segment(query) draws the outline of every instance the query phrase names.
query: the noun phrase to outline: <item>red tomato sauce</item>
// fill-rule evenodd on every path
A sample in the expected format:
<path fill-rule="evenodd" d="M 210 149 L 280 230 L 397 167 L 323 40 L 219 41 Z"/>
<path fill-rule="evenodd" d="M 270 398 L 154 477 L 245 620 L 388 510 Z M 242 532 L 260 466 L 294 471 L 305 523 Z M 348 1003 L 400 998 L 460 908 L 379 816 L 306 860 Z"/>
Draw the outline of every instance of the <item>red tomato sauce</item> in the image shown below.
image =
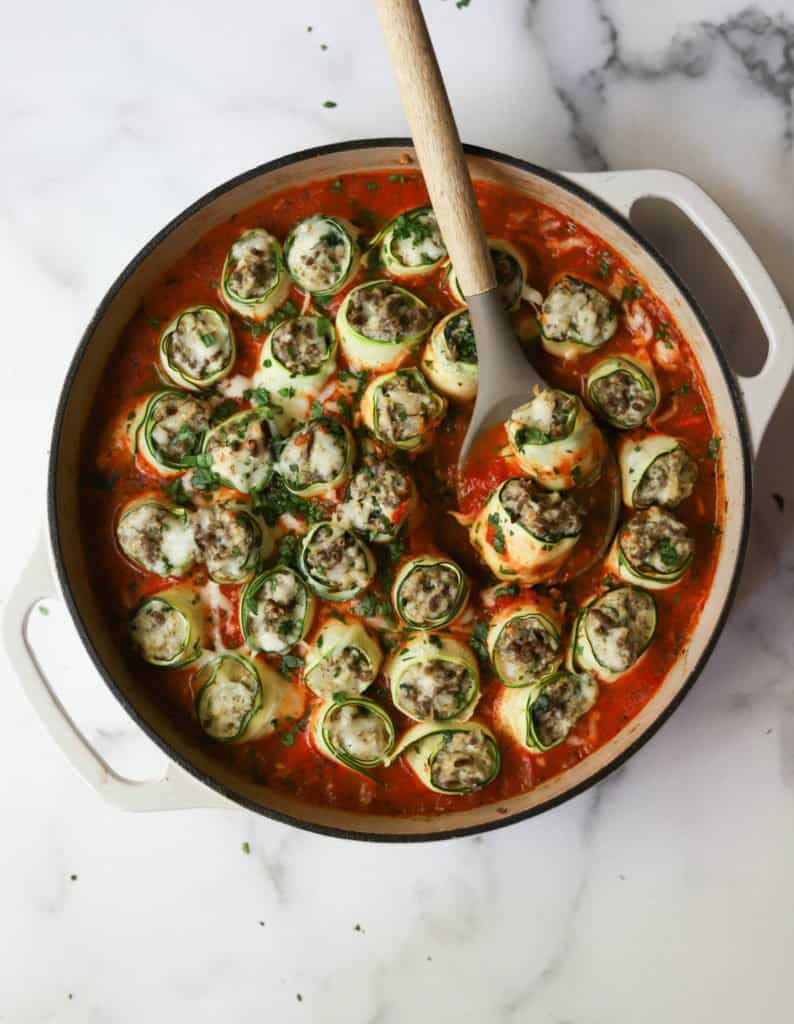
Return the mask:
<path fill-rule="evenodd" d="M 675 511 L 695 536 L 696 553 L 683 585 L 656 592 L 659 627 L 648 654 L 616 683 L 602 686 L 599 701 L 561 745 L 542 755 L 530 753 L 501 731 L 492 710 L 501 685 L 489 669 L 482 667 L 482 696 L 474 717 L 494 729 L 502 752 L 501 774 L 481 791 L 462 796 L 439 795 L 425 788 L 402 761 L 373 771 L 371 779 L 325 759 L 313 747 L 305 726 L 313 698 L 300 680 L 300 669 L 292 670 L 292 684 L 304 693 L 306 714 L 263 739 L 239 744 L 222 744 L 203 736 L 195 717 L 194 668 L 161 671 L 146 665 L 130 649 L 128 617 L 141 598 L 175 583 L 137 569 L 124 559 L 115 541 L 115 522 L 125 501 L 146 491 L 159 491 L 166 482 L 137 464 L 123 440 L 124 426 L 141 396 L 164 387 L 157 369 L 160 330 L 181 309 L 207 302 L 223 309 L 218 284 L 226 252 L 243 230 L 262 226 L 282 241 L 295 221 L 318 212 L 350 218 L 369 239 L 396 214 L 429 202 L 420 174 L 402 167 L 399 173 L 358 174 L 291 189 L 268 198 L 211 230 L 153 287 L 122 334 L 104 372 L 84 442 L 81 480 L 82 534 L 94 586 L 136 677 L 167 707 L 183 729 L 248 778 L 315 803 L 388 814 L 434 814 L 502 801 L 564 771 L 610 740 L 652 697 L 690 636 L 708 593 L 716 562 L 723 511 L 720 459 L 710 398 L 693 354 L 665 306 L 605 242 L 555 211 L 508 189 L 480 181 L 476 189 L 487 234 L 510 241 L 527 260 L 529 284 L 545 295 L 558 274 L 568 273 L 608 290 L 634 289 L 638 297 L 623 304 L 634 310 L 631 328 L 624 314 L 614 338 L 593 353 L 567 364 L 544 353 L 537 338 L 524 343 L 528 356 L 548 382 L 579 394 L 591 363 L 607 355 L 644 349 L 652 356 L 663 399 L 647 426 L 680 437 L 700 465 L 694 493 Z M 457 509 L 455 459 L 469 417 L 466 407 L 452 406 L 430 450 L 415 458 L 416 477 L 425 508 L 421 524 L 408 535 L 406 553 L 438 549 L 459 560 L 473 577 L 471 602 L 477 621 L 489 617 L 479 598 L 479 588 L 494 582 L 471 548 L 466 530 L 447 513 Z M 514 461 L 493 454 L 505 444 L 503 427 L 474 454 L 474 467 L 461 489 L 461 512 L 477 512 L 497 483 L 517 473 Z M 204 642 L 211 650 L 214 635 L 229 649 L 244 642 L 237 619 L 240 587 L 224 585 Z M 604 572 L 598 563 L 572 582 L 544 589 L 565 606 L 568 627 L 578 604 L 598 587 Z M 233 374 L 252 374 L 265 338 L 231 313 L 238 351 Z M 456 307 L 442 287 L 443 273 L 405 283 L 441 315 Z M 365 693 L 390 711 L 399 736 L 411 723 L 393 707 L 381 678 Z M 531 308 L 524 304 L 514 318 L 520 336 L 531 321 Z M 207 582 L 206 569 L 197 565 L 187 580 L 200 587 Z M 343 291 L 324 306 L 324 314 L 332 317 L 345 295 Z M 592 516 L 599 516 L 597 487 L 589 506 Z M 300 309 L 304 296 L 293 287 L 290 297 Z M 381 580 L 374 587 L 378 601 L 386 596 Z M 586 536 L 576 557 L 587 556 Z M 284 670 L 278 656 L 271 663 Z"/>

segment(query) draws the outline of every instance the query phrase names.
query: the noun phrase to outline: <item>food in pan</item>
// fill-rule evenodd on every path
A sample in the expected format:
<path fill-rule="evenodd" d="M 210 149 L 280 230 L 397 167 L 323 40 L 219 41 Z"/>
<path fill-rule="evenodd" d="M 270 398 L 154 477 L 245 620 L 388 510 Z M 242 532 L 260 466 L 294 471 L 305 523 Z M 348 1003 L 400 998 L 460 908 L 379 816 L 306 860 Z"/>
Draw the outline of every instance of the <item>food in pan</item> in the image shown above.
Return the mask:
<path fill-rule="evenodd" d="M 496 185 L 476 184 L 503 299 L 529 357 L 547 382 L 478 440 L 462 479 L 455 466 L 477 388 L 479 358 L 468 312 L 420 176 L 397 170 L 392 174 L 351 174 L 272 195 L 213 230 L 155 285 L 121 337 L 102 380 L 81 458 L 82 532 L 91 582 L 121 635 L 135 671 L 179 727 L 253 783 L 352 811 L 420 817 L 505 801 L 573 767 L 628 726 L 661 684 L 694 627 L 710 586 L 719 547 L 723 503 L 720 444 L 701 371 L 670 313 L 618 253 L 558 212 Z M 622 496 L 619 526 L 602 551 L 596 541 L 614 483 Z"/>

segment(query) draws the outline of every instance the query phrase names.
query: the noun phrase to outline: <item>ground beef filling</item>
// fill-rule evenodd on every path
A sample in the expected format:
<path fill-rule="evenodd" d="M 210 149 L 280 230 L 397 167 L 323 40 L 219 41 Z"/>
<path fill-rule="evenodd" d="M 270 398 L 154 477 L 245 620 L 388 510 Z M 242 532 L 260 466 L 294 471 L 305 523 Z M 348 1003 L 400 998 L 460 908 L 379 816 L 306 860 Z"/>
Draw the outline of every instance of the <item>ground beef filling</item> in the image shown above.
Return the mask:
<path fill-rule="evenodd" d="M 306 600 L 304 592 L 292 572 L 274 572 L 266 578 L 257 595 L 252 615 L 255 638 L 259 646 L 266 650 L 283 648 L 300 635 L 301 629 L 306 610 Z"/>
<path fill-rule="evenodd" d="M 316 319 L 311 317 L 298 317 L 285 322 L 274 331 L 271 342 L 273 354 L 290 372 L 299 375 L 309 375 L 317 372 L 327 357 L 330 345 L 329 337 L 318 332 Z"/>
<path fill-rule="evenodd" d="M 529 402 L 512 412 L 511 419 L 516 425 L 515 440 L 518 447 L 545 444 L 562 439 L 570 435 L 574 427 L 578 403 L 574 396 L 561 391 L 550 389 L 541 392 Z"/>
<path fill-rule="evenodd" d="M 655 626 L 655 607 L 652 597 L 646 592 L 634 587 L 621 587 L 609 592 L 585 612 L 585 627 L 588 639 L 598 662 L 610 671 L 624 672 L 634 664 L 650 642 Z"/>
<path fill-rule="evenodd" d="M 332 222 L 309 219 L 296 228 L 293 240 L 287 257 L 290 271 L 303 287 L 313 292 L 319 292 L 334 287 L 341 279 L 350 260 L 350 244 L 347 238 Z"/>
<path fill-rule="evenodd" d="M 460 602 L 462 581 L 458 572 L 451 566 L 442 564 L 414 568 L 400 587 L 399 596 L 402 615 L 413 625 L 420 628 L 431 626 L 439 622 L 448 622 Z"/>
<path fill-rule="evenodd" d="M 443 745 L 433 759 L 430 776 L 432 784 L 441 790 L 458 791 L 467 791 L 476 789 L 486 784 L 494 774 L 497 766 L 496 755 L 493 744 L 482 730 L 449 733 L 446 737 Z"/>
<path fill-rule="evenodd" d="M 400 706 L 410 715 L 420 720 L 446 720 L 456 717 L 467 705 L 471 696 L 472 682 L 470 672 L 465 666 L 441 659 L 431 659 L 408 667 L 399 681 Z"/>
<path fill-rule="evenodd" d="M 545 337 L 556 342 L 575 342 L 591 347 L 597 347 L 611 338 L 617 327 L 617 316 L 609 299 L 593 286 L 572 277 L 565 277 L 553 286 L 541 309 L 540 324 Z"/>
<path fill-rule="evenodd" d="M 280 462 L 283 472 L 287 475 L 292 486 L 303 489 L 318 483 L 328 483 L 336 479 L 343 471 L 347 454 L 347 439 L 341 429 L 334 429 L 326 422 L 318 420 L 311 422 L 308 426 L 292 435 L 282 451 Z"/>
<path fill-rule="evenodd" d="M 163 505 L 153 502 L 139 505 L 126 511 L 120 519 L 117 530 L 117 539 L 122 552 L 133 562 L 150 572 L 165 576 L 182 569 L 184 564 L 192 561 L 194 543 L 190 526 Z"/>
<path fill-rule="evenodd" d="M 199 701 L 198 708 L 199 721 L 203 729 L 214 738 L 224 740 L 234 739 L 240 732 L 242 727 L 254 706 L 258 691 L 258 682 L 247 667 L 233 658 L 222 656 L 214 681 L 208 684 Z"/>
<path fill-rule="evenodd" d="M 341 692 L 348 696 L 357 696 L 364 692 L 374 679 L 375 675 L 371 664 L 363 652 L 358 647 L 348 646 L 322 659 L 311 673 L 311 689 L 320 696 L 329 699 Z"/>
<path fill-rule="evenodd" d="M 200 509 L 192 516 L 196 545 L 211 577 L 215 576 L 233 578 L 240 575 L 250 558 L 257 539 L 252 521 L 235 510 L 218 506 Z"/>
<path fill-rule="evenodd" d="M 577 721 L 593 707 L 598 695 L 598 687 L 594 680 L 588 676 L 575 676 L 562 672 L 556 679 L 548 684 L 534 703 L 531 712 L 534 731 L 541 744 L 545 747 L 553 746 L 566 738 Z"/>
<path fill-rule="evenodd" d="M 414 373 L 410 372 L 398 373 L 379 388 L 376 395 L 376 419 L 378 432 L 385 440 L 398 443 L 419 437 L 429 429 L 441 412 L 441 401 L 437 395 L 427 389 Z"/>
<path fill-rule="evenodd" d="M 390 739 L 386 724 L 379 714 L 359 704 L 341 704 L 330 711 L 326 717 L 324 726 L 328 742 L 333 749 L 341 751 L 362 762 L 374 762 L 384 755 L 388 748 Z"/>
<path fill-rule="evenodd" d="M 636 571 L 662 575 L 676 572 L 689 562 L 694 552 L 694 542 L 686 526 L 671 514 L 656 507 L 652 507 L 645 511 L 636 513 L 629 521 L 620 535 L 620 546 L 625 557 Z"/>
<path fill-rule="evenodd" d="M 642 381 L 633 374 L 624 369 L 619 369 L 598 379 L 593 383 L 591 389 L 592 401 L 599 406 L 610 420 L 629 428 L 640 426 L 653 411 L 655 400 L 653 389 L 643 385 Z"/>
<path fill-rule="evenodd" d="M 522 274 L 520 266 L 513 256 L 501 249 L 491 248 L 490 252 L 496 276 L 497 287 L 505 307 L 509 309 L 513 307 L 519 299 L 522 287 Z"/>
<path fill-rule="evenodd" d="M 559 639 L 534 615 L 525 615 L 510 620 L 501 631 L 495 649 L 495 655 L 502 676 L 516 684 L 530 676 L 541 678 L 554 665 L 558 658 L 560 647 Z"/>
<path fill-rule="evenodd" d="M 197 452 L 203 435 L 209 425 L 210 408 L 206 402 L 188 395 L 173 395 L 169 394 L 155 403 L 151 413 L 151 443 L 157 454 L 171 462 L 178 463 L 186 456 Z"/>
<path fill-rule="evenodd" d="M 131 624 L 132 641 L 136 649 L 146 660 L 164 663 L 172 661 L 179 656 L 186 642 L 189 627 L 186 618 L 166 602 L 158 599 L 153 599 L 142 606 L 135 615 Z"/>
<path fill-rule="evenodd" d="M 564 537 L 576 536 L 581 532 L 584 520 L 584 512 L 573 498 L 560 492 L 548 492 L 541 490 L 525 479 L 515 479 L 507 482 L 503 487 L 500 494 L 501 503 L 511 520 L 518 523 L 544 542 L 553 543 Z"/>
<path fill-rule="evenodd" d="M 347 320 L 354 329 L 364 336 L 378 341 L 395 342 L 421 334 L 431 323 L 431 310 L 417 304 L 415 300 L 389 283 L 380 283 L 356 289 L 351 293 L 347 308 Z"/>
<path fill-rule="evenodd" d="M 227 288 L 240 299 L 249 300 L 265 296 L 271 291 L 277 282 L 279 269 L 275 246 L 270 237 L 263 233 L 236 243 L 232 250 L 231 258 L 232 268 L 226 279 Z"/>
<path fill-rule="evenodd" d="M 207 307 L 182 314 L 168 339 L 168 350 L 170 361 L 175 368 L 195 380 L 203 380 L 223 370 L 229 363 L 231 356 L 231 336 L 223 320 L 215 310 Z"/>
<path fill-rule="evenodd" d="M 320 581 L 340 590 L 366 585 L 369 578 L 368 566 L 365 552 L 353 534 L 346 530 L 336 530 L 328 526 L 322 526 L 315 532 L 305 552 L 305 561 L 308 568 Z"/>
<path fill-rule="evenodd" d="M 270 444 L 270 433 L 267 424 L 254 415 L 241 418 L 217 428 L 208 439 L 206 450 L 211 457 L 213 470 L 245 494 L 269 477 L 273 460 Z"/>
<path fill-rule="evenodd" d="M 478 361 L 476 344 L 469 311 L 463 311 L 448 321 L 444 329 L 444 337 L 450 358 L 454 362 L 476 365 Z"/>
<path fill-rule="evenodd" d="M 411 481 L 404 472 L 389 462 L 383 461 L 365 464 L 357 470 L 350 482 L 345 500 L 339 511 L 340 521 L 354 530 L 365 535 L 392 534 L 399 525 L 399 514 L 404 508 L 411 495 Z"/>
<path fill-rule="evenodd" d="M 675 507 L 692 493 L 698 474 L 697 465 L 684 447 L 680 446 L 669 452 L 657 457 L 643 475 L 634 493 L 634 504 L 640 507 L 644 507 L 655 504 L 667 507 Z"/>

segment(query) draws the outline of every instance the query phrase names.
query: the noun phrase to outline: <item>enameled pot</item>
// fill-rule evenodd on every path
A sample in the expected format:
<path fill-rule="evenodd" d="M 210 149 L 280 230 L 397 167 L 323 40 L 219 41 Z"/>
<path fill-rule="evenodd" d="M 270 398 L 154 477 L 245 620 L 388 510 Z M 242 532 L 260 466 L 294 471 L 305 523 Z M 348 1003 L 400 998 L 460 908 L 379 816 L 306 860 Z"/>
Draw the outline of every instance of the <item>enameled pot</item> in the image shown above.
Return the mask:
<path fill-rule="evenodd" d="M 48 503 L 49 546 L 43 542 L 6 608 L 5 640 L 31 702 L 70 761 L 92 785 L 117 806 L 136 810 L 238 805 L 299 827 L 351 838 L 405 841 L 448 837 L 500 827 L 548 809 L 597 782 L 639 748 L 677 706 L 698 675 L 718 639 L 736 588 L 748 535 L 753 451 L 790 376 L 794 357 L 794 327 L 781 298 L 758 258 L 718 206 L 692 181 L 666 170 L 564 175 L 477 147 L 466 147 L 473 177 L 506 185 L 554 207 L 603 238 L 632 264 L 669 307 L 696 355 L 712 393 L 721 438 L 728 509 L 713 587 L 691 638 L 659 690 L 637 716 L 605 746 L 558 777 L 509 800 L 430 818 L 370 815 L 314 806 L 238 777 L 186 736 L 136 681 L 112 638 L 91 588 L 78 527 L 78 455 L 80 439 L 105 364 L 121 332 L 152 283 L 207 230 L 277 190 L 345 172 L 398 169 L 405 153 L 414 156 L 408 139 L 349 142 L 296 153 L 249 171 L 203 197 L 166 226 L 124 269 L 103 300 L 83 336 L 67 376 L 55 418 L 49 470 Z M 169 766 L 163 779 L 135 783 L 115 775 L 80 734 L 40 673 L 25 637 L 26 618 L 34 602 L 51 593 L 57 587 L 102 678 L 135 721 L 168 754 Z M 764 369 L 754 379 L 735 378 L 706 322 L 681 281 L 625 219 L 633 203 L 644 196 L 664 197 L 679 206 L 708 238 L 732 270 L 756 312 L 770 344 Z"/>

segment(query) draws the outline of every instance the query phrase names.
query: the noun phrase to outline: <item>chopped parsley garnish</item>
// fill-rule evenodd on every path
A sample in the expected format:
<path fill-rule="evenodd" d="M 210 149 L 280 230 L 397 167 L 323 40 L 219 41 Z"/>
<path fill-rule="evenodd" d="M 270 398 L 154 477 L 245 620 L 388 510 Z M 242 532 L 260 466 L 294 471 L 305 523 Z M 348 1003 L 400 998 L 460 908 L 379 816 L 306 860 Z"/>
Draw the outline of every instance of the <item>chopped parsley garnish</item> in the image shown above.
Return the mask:
<path fill-rule="evenodd" d="M 662 562 L 667 566 L 673 568 L 679 564 L 680 560 L 679 556 L 674 544 L 668 536 L 661 537 L 659 545 L 659 552 Z"/>
<path fill-rule="evenodd" d="M 644 290 L 642 286 L 638 284 L 624 286 L 620 299 L 625 302 L 641 298 L 644 294 Z"/>
<path fill-rule="evenodd" d="M 503 554 L 505 550 L 505 544 L 503 531 L 500 519 L 498 513 L 493 513 L 488 516 L 488 523 L 494 529 L 493 538 L 491 542 L 494 549 L 498 554 Z"/>
<path fill-rule="evenodd" d="M 214 334 L 210 333 L 206 333 L 201 335 L 201 340 L 203 344 L 206 348 L 210 348 L 215 345 L 216 341 Z"/>
<path fill-rule="evenodd" d="M 249 855 L 251 852 L 251 848 L 249 842 L 246 841 L 241 844 L 241 849 L 244 854 Z"/>
<path fill-rule="evenodd" d="M 220 478 L 208 468 L 200 466 L 193 470 L 191 481 L 193 487 L 198 490 L 206 491 L 210 491 L 218 489 L 220 485 Z"/>
<path fill-rule="evenodd" d="M 486 639 L 488 631 L 488 623 L 482 619 L 475 622 L 469 642 L 471 647 L 483 665 L 488 665 L 489 661 L 487 649 Z"/>
<path fill-rule="evenodd" d="M 373 593 L 367 593 L 357 602 L 356 612 L 363 617 L 370 617 L 376 614 L 378 610 L 378 602 Z"/>
<path fill-rule="evenodd" d="M 716 459 L 721 446 L 721 439 L 717 437 L 710 439 L 706 456 L 712 459 Z"/>
<path fill-rule="evenodd" d="M 335 101 L 327 100 L 323 102 L 323 107 L 326 108 L 333 108 L 337 107 L 337 103 Z"/>
<path fill-rule="evenodd" d="M 388 175 L 388 181 L 392 183 L 404 184 L 407 180 L 406 176 L 400 173 L 393 173 Z"/>
<path fill-rule="evenodd" d="M 596 272 L 596 277 L 603 280 L 608 276 L 611 268 L 609 261 L 604 257 L 599 257 L 598 264 L 598 268 Z"/>

